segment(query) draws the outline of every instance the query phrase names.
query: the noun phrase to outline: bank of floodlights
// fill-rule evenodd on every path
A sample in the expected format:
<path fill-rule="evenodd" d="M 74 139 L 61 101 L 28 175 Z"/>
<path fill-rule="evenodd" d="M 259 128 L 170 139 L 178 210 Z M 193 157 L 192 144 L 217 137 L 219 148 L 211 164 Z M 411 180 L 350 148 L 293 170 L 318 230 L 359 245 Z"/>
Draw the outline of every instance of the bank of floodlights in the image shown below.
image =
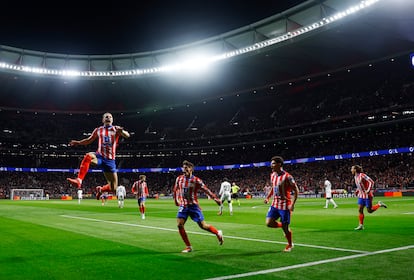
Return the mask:
<path fill-rule="evenodd" d="M 257 51 L 264 48 L 280 43 L 320 28 L 367 8 L 381 0 L 365 0 L 367 1 L 362 1 L 358 4 L 319 21 L 286 33 L 277 37 L 259 42 L 249 46 L 214 56 L 203 58 L 198 58 L 194 60 L 189 60 L 179 63 L 144 69 L 134 69 L 118 71 L 90 71 L 62 70 L 57 70 L 5 63 L 6 62 L 0 62 L 0 68 L 12 71 L 45 75 L 67 77 L 130 77 L 151 74 L 171 72 L 186 70 L 196 70 L 207 66 L 216 62 L 228 59 Z"/>

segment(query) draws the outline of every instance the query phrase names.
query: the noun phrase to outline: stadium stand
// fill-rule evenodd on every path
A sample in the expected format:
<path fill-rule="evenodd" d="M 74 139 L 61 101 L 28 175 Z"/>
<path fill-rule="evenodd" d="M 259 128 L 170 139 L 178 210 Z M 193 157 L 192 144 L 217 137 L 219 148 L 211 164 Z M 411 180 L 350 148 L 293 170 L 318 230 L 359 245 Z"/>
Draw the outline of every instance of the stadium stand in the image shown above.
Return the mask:
<path fill-rule="evenodd" d="M 268 161 L 271 155 L 279 154 L 288 159 L 414 146 L 413 128 L 414 114 L 414 76 L 404 59 L 393 61 L 384 61 L 374 66 L 365 66 L 305 82 L 272 89 L 264 89 L 211 100 L 139 115 L 135 112 L 114 112 L 115 123 L 123 126 L 133 133 L 131 139 L 121 142 L 118 152 L 118 168 L 166 167 L 178 167 L 185 158 L 199 165 L 211 165 L 258 162 Z M 101 120 L 101 114 L 96 113 L 40 112 L 3 109 L 0 113 L 1 118 L 6 121 L 0 134 L 0 166 L 40 168 L 77 168 L 84 153 L 96 147 L 84 147 L 68 148 L 67 143 L 91 132 Z M 349 169 L 352 164 L 362 164 L 377 182 L 377 188 L 409 189 L 413 187 L 412 153 L 293 165 L 288 168 L 294 173 L 302 192 L 314 192 L 320 188 L 323 174 L 328 173 L 334 185 L 352 191 L 352 180 Z M 53 197 L 77 191 L 65 184 L 64 178 L 72 174 L 58 173 L 41 173 L 9 172 L 0 179 L 0 195 L 6 197 L 12 187 L 42 187 Z M 267 181 L 269 170 L 264 167 L 252 169 L 248 168 L 217 171 L 203 171 L 203 177 L 213 190 L 217 188 L 222 177 L 226 176 L 239 183 L 241 187 L 260 195 Z M 161 193 L 168 195 L 175 175 L 171 173 L 155 173 L 147 175 L 152 194 Z M 85 181 L 86 191 L 91 193 L 94 186 L 103 184 L 101 176 L 90 175 Z M 121 173 L 121 183 L 129 187 L 137 175 L 132 173 Z"/>

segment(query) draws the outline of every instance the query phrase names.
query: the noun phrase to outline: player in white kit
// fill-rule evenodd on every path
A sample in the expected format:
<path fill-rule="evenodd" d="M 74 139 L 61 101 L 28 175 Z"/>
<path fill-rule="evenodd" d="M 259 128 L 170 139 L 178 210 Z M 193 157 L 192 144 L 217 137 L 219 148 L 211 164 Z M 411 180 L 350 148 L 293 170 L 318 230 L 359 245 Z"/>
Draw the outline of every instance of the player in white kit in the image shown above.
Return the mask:
<path fill-rule="evenodd" d="M 227 200 L 229 208 L 230 215 L 233 215 L 232 201 L 231 198 L 231 185 L 227 178 L 224 178 L 223 183 L 222 181 L 219 193 L 220 199 L 222 203 L 221 204 L 219 207 L 219 210 L 218 215 L 222 215 L 223 209 L 223 202 Z"/>
<path fill-rule="evenodd" d="M 337 208 L 338 206 L 334 200 L 332 196 L 332 185 L 331 183 L 327 178 L 324 183 L 325 191 L 325 195 L 326 199 L 325 206 L 324 208 L 328 208 L 328 204 L 330 203 L 333 204 L 334 208 Z"/>
<path fill-rule="evenodd" d="M 124 186 L 122 185 L 121 185 L 116 189 L 116 193 L 118 200 L 118 206 L 119 208 L 123 208 L 124 206 L 124 200 L 126 196 L 126 190 Z"/>

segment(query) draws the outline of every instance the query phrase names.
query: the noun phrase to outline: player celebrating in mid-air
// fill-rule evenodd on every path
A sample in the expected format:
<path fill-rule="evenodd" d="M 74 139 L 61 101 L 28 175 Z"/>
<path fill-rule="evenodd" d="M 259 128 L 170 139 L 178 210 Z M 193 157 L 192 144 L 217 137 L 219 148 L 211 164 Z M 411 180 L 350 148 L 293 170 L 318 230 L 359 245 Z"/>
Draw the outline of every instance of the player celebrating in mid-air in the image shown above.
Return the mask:
<path fill-rule="evenodd" d="M 271 196 L 273 196 L 273 201 L 268 211 L 266 218 L 266 226 L 273 228 L 282 228 L 288 243 L 283 252 L 289 252 L 293 249 L 292 232 L 289 227 L 290 223 L 291 211 L 293 211 L 298 196 L 299 190 L 295 181 L 289 173 L 283 170 L 284 159 L 278 155 L 271 158 L 271 167 L 272 171 L 271 176 L 271 181 L 272 187 L 263 202 L 267 204 Z M 293 199 L 291 197 L 292 190 L 294 194 Z M 280 222 L 276 221 L 280 218 Z"/>
<path fill-rule="evenodd" d="M 215 200 L 218 205 L 221 205 L 221 201 L 215 195 L 204 183 L 201 179 L 193 175 L 194 164 L 186 160 L 183 163 L 183 169 L 184 173 L 176 178 L 175 184 L 173 190 L 173 195 L 176 206 L 179 207 L 177 215 L 177 225 L 182 239 L 187 247 L 181 253 L 189 253 L 193 250 L 184 227 L 188 217 L 189 217 L 200 226 L 199 227 L 216 235 L 221 246 L 223 243 L 223 238 L 222 231 L 217 229 L 213 226 L 206 223 L 202 212 L 199 206 L 197 195 L 198 191 L 201 190 L 207 195 Z"/>
<path fill-rule="evenodd" d="M 351 168 L 351 172 L 354 177 L 355 183 L 357 188 L 356 193 L 358 197 L 359 213 L 359 225 L 354 230 L 364 230 L 364 207 L 368 208 L 367 209 L 368 213 L 374 213 L 378 208 L 382 207 L 387 208 L 387 205 L 380 201 L 376 205 L 372 206 L 373 197 L 374 181 L 367 175 L 363 171 L 362 167 L 359 165 L 353 165 Z"/>
<path fill-rule="evenodd" d="M 96 152 L 90 152 L 85 155 L 80 165 L 78 176 L 76 179 L 68 178 L 67 179 L 72 185 L 81 188 L 82 182 L 88 171 L 91 163 L 101 167 L 108 184 L 104 186 L 100 186 L 96 187 L 96 198 L 98 201 L 102 192 L 116 191 L 118 184 L 118 176 L 116 170 L 116 165 L 115 161 L 116 149 L 118 145 L 119 137 L 130 138 L 130 133 L 119 126 L 113 126 L 113 118 L 112 114 L 107 112 L 108 113 L 103 114 L 102 121 L 103 125 L 95 129 L 89 137 L 81 140 L 71 140 L 69 144 L 71 146 L 84 145 L 88 145 L 98 139 L 98 148 Z"/>

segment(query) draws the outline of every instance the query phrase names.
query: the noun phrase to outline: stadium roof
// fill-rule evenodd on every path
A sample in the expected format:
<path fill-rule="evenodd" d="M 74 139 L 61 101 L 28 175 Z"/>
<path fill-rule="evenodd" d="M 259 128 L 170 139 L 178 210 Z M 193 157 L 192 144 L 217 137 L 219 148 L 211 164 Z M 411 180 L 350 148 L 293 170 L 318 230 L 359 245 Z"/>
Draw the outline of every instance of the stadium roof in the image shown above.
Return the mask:
<path fill-rule="evenodd" d="M 40 111 L 70 111 L 74 112 L 131 111 L 156 110 L 244 92 L 271 86 L 278 86 L 381 61 L 406 55 L 408 69 L 408 54 L 414 50 L 414 34 L 411 29 L 414 24 L 414 1 L 402 0 L 391 1 L 381 0 L 367 9 L 323 27 L 264 48 L 259 49 L 218 62 L 208 71 L 197 73 L 160 73 L 136 76 L 113 77 L 115 76 L 90 77 L 78 79 L 50 75 L 30 74 L 3 68 L 0 77 L 2 86 L 0 108 L 11 108 Z M 241 49 L 299 29 L 319 21 L 360 2 L 356 0 L 337 0 L 317 1 L 311 0 L 286 11 L 261 21 L 215 37 L 184 46 L 151 52 L 106 56 L 88 56 L 47 53 L 0 46 L 0 61 L 14 65 L 30 65 L 52 69 L 60 69 L 72 66 L 87 71 L 120 71 L 136 68 L 148 69 L 165 65 L 195 50 L 207 51 L 214 54 Z"/>

